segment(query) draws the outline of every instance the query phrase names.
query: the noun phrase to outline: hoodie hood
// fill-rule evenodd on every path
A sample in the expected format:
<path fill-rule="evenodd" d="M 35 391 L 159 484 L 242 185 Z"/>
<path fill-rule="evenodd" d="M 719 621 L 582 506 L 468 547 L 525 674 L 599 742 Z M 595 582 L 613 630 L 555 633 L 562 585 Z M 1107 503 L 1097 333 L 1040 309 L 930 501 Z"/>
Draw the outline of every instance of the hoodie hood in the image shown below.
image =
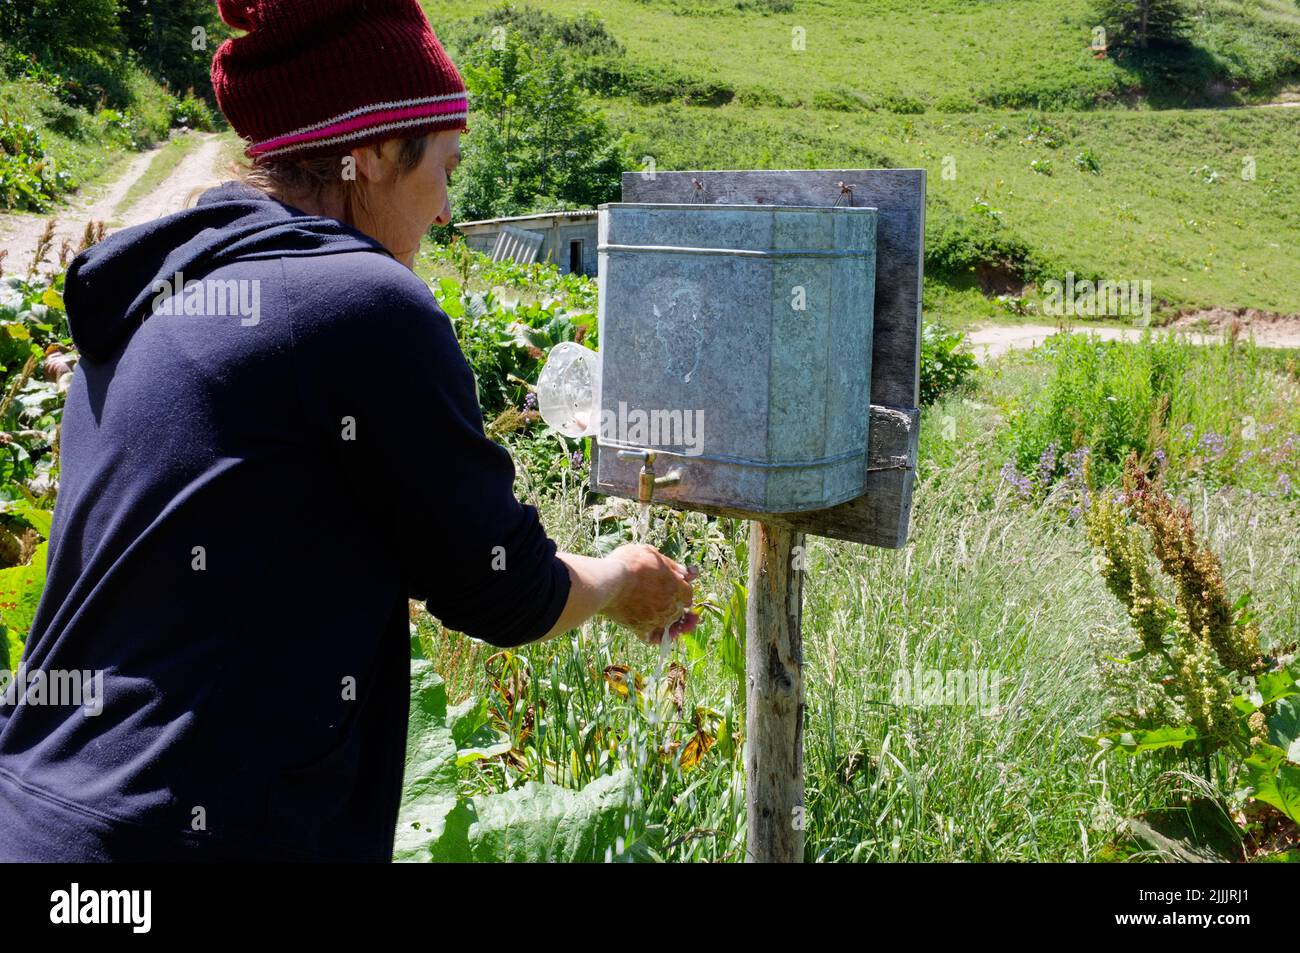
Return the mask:
<path fill-rule="evenodd" d="M 392 256 L 379 242 L 334 219 L 309 215 L 234 180 L 206 192 L 194 208 L 118 232 L 80 254 L 70 265 L 65 281 L 64 298 L 72 338 L 82 356 L 99 363 L 111 359 L 147 317 L 160 282 L 170 282 L 179 271 L 188 282 L 234 262 L 283 257 L 305 257 L 367 251 Z"/>

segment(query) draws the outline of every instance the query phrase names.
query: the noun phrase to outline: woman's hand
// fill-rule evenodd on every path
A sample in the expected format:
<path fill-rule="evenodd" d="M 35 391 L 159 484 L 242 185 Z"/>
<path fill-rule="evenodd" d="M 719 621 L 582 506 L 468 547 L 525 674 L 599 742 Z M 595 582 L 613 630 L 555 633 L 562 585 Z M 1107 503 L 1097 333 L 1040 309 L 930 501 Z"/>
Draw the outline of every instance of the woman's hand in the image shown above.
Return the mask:
<path fill-rule="evenodd" d="M 698 570 L 681 565 L 665 556 L 651 545 L 631 544 L 618 548 L 605 559 L 621 565 L 623 580 L 616 594 L 602 613 L 615 622 L 632 630 L 645 642 L 659 645 L 666 627 L 672 639 L 691 631 L 699 624 L 700 617 L 691 610 L 694 598 L 692 582 L 698 574 Z"/>
<path fill-rule="evenodd" d="M 692 583 L 699 570 L 686 567 L 668 558 L 650 545 L 624 545 L 602 559 L 562 552 L 557 556 L 568 567 L 572 584 L 568 600 L 560 617 L 542 640 L 553 638 L 577 627 L 595 615 L 602 614 L 619 624 L 632 629 L 644 642 L 660 644 L 666 626 L 672 639 L 695 628 L 701 618 L 691 610 L 694 596 Z"/>

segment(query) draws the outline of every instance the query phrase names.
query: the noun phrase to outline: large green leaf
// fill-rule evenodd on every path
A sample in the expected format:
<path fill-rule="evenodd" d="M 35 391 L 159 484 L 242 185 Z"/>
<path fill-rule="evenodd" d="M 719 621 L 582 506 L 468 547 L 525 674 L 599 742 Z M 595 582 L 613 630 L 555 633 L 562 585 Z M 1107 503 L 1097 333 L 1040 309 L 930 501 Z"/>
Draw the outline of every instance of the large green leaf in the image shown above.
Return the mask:
<path fill-rule="evenodd" d="M 22 519 L 39 533 L 43 539 L 49 539 L 52 531 L 52 523 L 53 515 L 52 511 L 42 509 L 27 499 L 20 499 L 4 504 L 5 511 L 14 514 Z"/>
<path fill-rule="evenodd" d="M 591 862 L 603 859 L 606 851 L 624 831 L 632 790 L 631 772 L 623 771 L 594 781 L 576 792 L 554 785 L 529 782 L 518 789 L 500 794 L 472 798 L 474 820 L 469 830 L 466 860 L 528 862 Z"/>
<path fill-rule="evenodd" d="M 48 543 L 42 543 L 35 551 L 30 564 L 0 570 L 0 626 L 4 633 L 4 643 L 0 648 L 4 655 L 4 667 L 11 670 L 18 665 L 29 632 L 45 585 Z"/>
<path fill-rule="evenodd" d="M 472 700 L 449 710 L 443 682 L 426 660 L 411 661 L 411 710 L 403 796 L 393 853 L 397 861 L 478 861 L 575 862 L 603 860 L 606 849 L 622 834 L 632 792 L 632 780 L 629 772 L 602 777 L 578 791 L 532 781 L 506 793 L 468 797 L 458 794 L 457 764 L 501 748 L 498 734 L 488 725 L 485 705 Z"/>
<path fill-rule="evenodd" d="M 1289 697 L 1277 702 L 1276 707 L 1268 722 L 1268 735 L 1270 743 L 1284 750 L 1292 763 L 1300 764 L 1300 699 Z"/>
<path fill-rule="evenodd" d="M 447 725 L 447 701 L 444 683 L 428 661 L 414 660 L 411 664 L 410 687 L 410 714 L 402 804 L 396 834 L 395 856 L 399 856 L 421 845 L 438 845 L 450 836 L 448 820 L 457 807 L 456 746 L 452 730 Z M 439 856 L 431 850 L 430 855 L 421 859 L 453 859 Z M 460 818 L 458 826 L 465 826 Z"/>
<path fill-rule="evenodd" d="M 1103 749 L 1115 749 L 1131 754 L 1170 747 L 1176 748 L 1196 739 L 1197 735 L 1191 726 L 1163 726 L 1152 729 L 1119 731 L 1088 738 Z"/>
<path fill-rule="evenodd" d="M 1254 689 L 1233 699 L 1234 706 L 1244 714 L 1251 714 L 1269 704 L 1279 700 L 1300 695 L 1300 686 L 1297 686 L 1294 674 L 1288 668 L 1262 675 L 1257 679 Z"/>
<path fill-rule="evenodd" d="M 1300 767 L 1287 761 L 1285 750 L 1273 745 L 1260 745 L 1245 762 L 1247 783 L 1252 790 L 1251 794 L 1258 800 L 1271 805 L 1284 813 L 1294 822 L 1300 823 Z"/>

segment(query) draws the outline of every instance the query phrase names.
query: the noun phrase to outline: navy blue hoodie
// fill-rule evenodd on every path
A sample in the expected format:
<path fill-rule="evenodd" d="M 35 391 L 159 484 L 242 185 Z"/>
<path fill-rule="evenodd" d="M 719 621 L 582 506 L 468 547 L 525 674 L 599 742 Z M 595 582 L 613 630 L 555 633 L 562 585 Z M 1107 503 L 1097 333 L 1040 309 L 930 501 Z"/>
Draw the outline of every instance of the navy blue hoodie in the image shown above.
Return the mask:
<path fill-rule="evenodd" d="M 64 301 L 81 358 L 62 419 L 60 487 L 49 550 L 48 581 L 24 655 L 25 670 L 103 672 L 103 706 L 0 705 L 0 860 L 296 859 L 390 860 L 402 779 L 408 708 L 408 598 L 419 599 L 449 628 L 507 648 L 535 640 L 555 625 L 569 593 L 570 578 L 532 508 L 516 501 L 510 456 L 485 436 L 471 372 L 429 288 L 374 241 L 332 219 L 311 217 L 234 182 L 208 192 L 195 208 L 115 235 L 79 256 L 69 270 Z"/>

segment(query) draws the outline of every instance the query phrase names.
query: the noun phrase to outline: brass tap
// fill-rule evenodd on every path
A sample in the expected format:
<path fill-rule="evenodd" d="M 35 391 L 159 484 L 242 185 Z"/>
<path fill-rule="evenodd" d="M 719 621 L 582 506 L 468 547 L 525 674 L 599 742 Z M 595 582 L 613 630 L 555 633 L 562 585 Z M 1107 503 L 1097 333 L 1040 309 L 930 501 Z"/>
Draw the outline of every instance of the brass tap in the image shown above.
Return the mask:
<path fill-rule="evenodd" d="M 678 485 L 681 480 L 681 468 L 675 468 L 666 475 L 657 477 L 654 470 L 655 453 L 650 451 L 618 450 L 618 458 L 624 460 L 639 460 L 643 463 L 638 478 L 638 502 L 648 504 L 652 502 L 655 488 Z"/>

